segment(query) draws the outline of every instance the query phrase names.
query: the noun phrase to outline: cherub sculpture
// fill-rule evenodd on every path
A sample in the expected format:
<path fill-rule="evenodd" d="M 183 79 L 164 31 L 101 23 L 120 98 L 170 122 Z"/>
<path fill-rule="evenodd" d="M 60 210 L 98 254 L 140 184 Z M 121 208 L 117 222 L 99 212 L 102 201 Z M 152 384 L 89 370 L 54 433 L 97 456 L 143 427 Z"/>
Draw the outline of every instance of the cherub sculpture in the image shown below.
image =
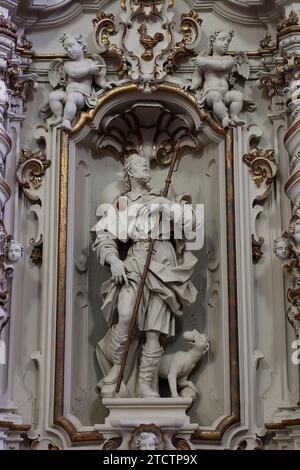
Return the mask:
<path fill-rule="evenodd" d="M 90 58 L 86 58 L 87 46 L 83 38 L 80 34 L 72 35 L 65 33 L 59 38 L 71 61 L 64 62 L 61 58 L 53 61 L 49 68 L 49 82 L 55 90 L 49 94 L 49 106 L 56 119 L 52 122 L 51 126 L 61 125 L 59 127 L 67 129 L 71 129 L 72 123 L 78 111 L 82 110 L 86 106 L 93 108 L 96 104 L 98 94 L 93 86 L 93 82 L 103 90 L 111 89 L 114 84 L 106 82 L 106 65 L 101 56 L 95 54 Z"/>
<path fill-rule="evenodd" d="M 234 56 L 230 55 L 226 55 L 230 44 L 234 35 L 233 31 L 216 30 L 209 38 L 209 49 L 204 54 L 200 54 L 194 59 L 195 65 L 195 69 L 191 83 L 182 87 L 186 90 L 190 90 L 196 93 L 196 99 L 200 107 L 207 106 L 212 109 L 224 128 L 244 125 L 245 121 L 240 118 L 240 113 L 242 112 L 245 102 L 248 106 L 250 112 L 255 104 L 247 100 L 242 92 L 235 88 L 236 76 L 238 75 L 245 79 L 249 79 L 250 70 L 249 63 L 246 54 L 241 52 Z"/>

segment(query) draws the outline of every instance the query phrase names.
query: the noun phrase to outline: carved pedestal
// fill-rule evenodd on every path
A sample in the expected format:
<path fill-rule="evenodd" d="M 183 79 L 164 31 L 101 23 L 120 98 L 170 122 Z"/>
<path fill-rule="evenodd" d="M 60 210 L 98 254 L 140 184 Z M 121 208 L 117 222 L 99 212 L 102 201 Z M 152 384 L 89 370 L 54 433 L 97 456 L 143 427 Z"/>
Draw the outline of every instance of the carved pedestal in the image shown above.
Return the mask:
<path fill-rule="evenodd" d="M 190 419 L 186 413 L 192 403 L 192 399 L 174 398 L 148 399 L 116 399 L 103 399 L 103 404 L 109 411 L 109 415 L 106 419 L 104 425 L 95 425 L 95 430 L 101 432 L 105 440 L 103 445 L 103 449 L 110 449 L 117 448 L 121 450 L 137 448 L 136 441 L 142 433 L 150 433 L 155 434 L 158 438 L 158 446 L 155 448 L 164 449 L 171 449 L 182 448 L 189 449 L 193 448 L 190 440 L 193 433 L 197 429 L 197 424 L 191 424 Z"/>

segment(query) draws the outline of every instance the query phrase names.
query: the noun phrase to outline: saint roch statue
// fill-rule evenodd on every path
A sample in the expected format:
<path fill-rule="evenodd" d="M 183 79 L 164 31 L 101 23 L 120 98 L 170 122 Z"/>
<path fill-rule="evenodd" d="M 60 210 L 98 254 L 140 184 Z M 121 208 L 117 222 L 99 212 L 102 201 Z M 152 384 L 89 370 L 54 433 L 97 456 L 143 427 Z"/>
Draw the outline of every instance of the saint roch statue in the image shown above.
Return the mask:
<path fill-rule="evenodd" d="M 102 397 L 116 397 L 116 389 L 126 345 L 129 344 L 128 358 L 120 390 L 119 396 L 139 398 L 159 398 L 158 383 L 158 370 L 163 350 L 164 338 L 175 337 L 175 319 L 183 314 L 183 306 L 195 303 L 197 291 L 190 279 L 198 258 L 185 248 L 187 239 L 190 233 L 203 230 L 203 215 L 199 221 L 199 215 L 187 196 L 176 195 L 171 185 L 166 197 L 161 189 L 153 189 L 149 186 L 151 175 L 149 160 L 132 151 L 124 161 L 124 170 L 125 192 L 117 198 L 98 223 L 96 227 L 96 237 L 93 248 L 101 265 L 109 267 L 111 274 L 110 279 L 102 284 L 101 289 L 103 298 L 102 311 L 109 328 L 107 334 L 97 345 L 97 357 L 102 369 L 104 377 L 98 385 L 101 390 Z M 141 284 L 154 226 L 156 226 L 155 239 L 141 293 L 132 337 L 129 337 L 129 328 Z"/>

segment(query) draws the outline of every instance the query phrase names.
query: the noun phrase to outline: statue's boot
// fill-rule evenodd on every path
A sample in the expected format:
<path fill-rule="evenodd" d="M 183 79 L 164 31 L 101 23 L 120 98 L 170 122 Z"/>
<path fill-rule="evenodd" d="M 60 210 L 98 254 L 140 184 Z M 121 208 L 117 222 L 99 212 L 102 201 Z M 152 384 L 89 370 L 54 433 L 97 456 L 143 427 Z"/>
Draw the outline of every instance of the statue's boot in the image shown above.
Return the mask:
<path fill-rule="evenodd" d="M 159 393 L 153 388 L 157 382 L 157 378 L 160 361 L 163 353 L 163 349 L 153 350 L 143 346 L 142 348 L 140 366 L 139 370 L 138 391 L 138 396 L 141 398 L 160 398 Z"/>
<path fill-rule="evenodd" d="M 117 330 L 117 326 L 115 324 L 111 330 L 111 338 L 112 358 L 113 366 L 109 373 L 104 377 L 103 381 L 103 385 L 113 385 L 117 384 L 117 382 L 120 370 L 126 343 L 127 341 L 128 335 L 120 335 Z"/>

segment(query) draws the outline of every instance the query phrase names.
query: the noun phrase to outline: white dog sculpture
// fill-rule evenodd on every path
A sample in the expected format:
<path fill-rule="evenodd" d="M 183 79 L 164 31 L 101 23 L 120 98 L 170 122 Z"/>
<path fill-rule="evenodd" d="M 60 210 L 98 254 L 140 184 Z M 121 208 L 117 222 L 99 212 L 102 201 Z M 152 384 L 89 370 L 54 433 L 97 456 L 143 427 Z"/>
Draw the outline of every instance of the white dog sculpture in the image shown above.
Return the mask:
<path fill-rule="evenodd" d="M 181 391 L 181 396 L 185 396 L 184 390 L 189 389 L 193 392 L 193 399 L 198 393 L 198 391 L 192 382 L 188 378 L 198 362 L 209 349 L 209 343 L 206 334 L 201 334 L 196 330 L 184 332 L 183 337 L 188 343 L 192 345 L 192 348 L 187 351 L 180 351 L 173 353 L 163 355 L 159 367 L 159 377 L 167 379 L 170 388 L 172 398 L 179 397 L 177 386 Z"/>

